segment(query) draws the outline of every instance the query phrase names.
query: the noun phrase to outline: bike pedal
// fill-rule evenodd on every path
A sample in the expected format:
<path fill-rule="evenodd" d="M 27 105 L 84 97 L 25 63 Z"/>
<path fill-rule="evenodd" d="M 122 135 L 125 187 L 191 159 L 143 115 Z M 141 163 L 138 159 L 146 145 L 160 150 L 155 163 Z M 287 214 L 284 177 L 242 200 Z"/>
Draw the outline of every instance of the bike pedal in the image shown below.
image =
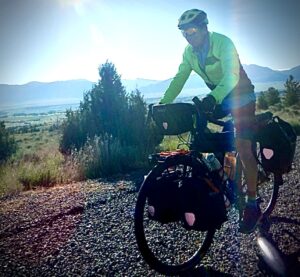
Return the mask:
<path fill-rule="evenodd" d="M 264 202 L 260 196 L 256 198 L 257 205 L 258 204 L 260 204 Z"/>
<path fill-rule="evenodd" d="M 265 172 L 261 171 L 258 171 L 257 184 L 261 184 L 267 182 L 269 182 L 271 180 L 270 177 L 267 176 Z"/>

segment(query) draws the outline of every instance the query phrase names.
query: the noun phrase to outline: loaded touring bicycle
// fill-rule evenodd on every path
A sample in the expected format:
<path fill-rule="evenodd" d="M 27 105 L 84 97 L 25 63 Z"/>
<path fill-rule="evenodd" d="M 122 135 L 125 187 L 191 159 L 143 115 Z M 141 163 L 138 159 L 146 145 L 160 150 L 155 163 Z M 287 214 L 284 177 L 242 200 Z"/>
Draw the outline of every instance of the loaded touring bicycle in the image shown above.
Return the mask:
<path fill-rule="evenodd" d="M 138 194 L 135 211 L 135 233 L 139 249 L 143 257 L 150 267 L 161 273 L 171 275 L 179 274 L 196 266 L 207 252 L 213 240 L 214 234 L 228 218 L 228 210 L 234 206 L 241 216 L 245 203 L 246 187 L 242 181 L 242 169 L 238 154 L 235 150 L 233 125 L 231 120 L 221 121 L 209 118 L 203 113 L 200 100 L 196 96 L 191 103 L 178 103 L 150 106 L 149 113 L 162 135 L 178 135 L 181 141 L 180 150 L 157 153 L 150 155 L 150 159 L 154 166 L 144 179 Z M 259 174 L 257 189 L 258 196 L 257 200 L 263 214 L 263 220 L 267 219 L 273 210 L 278 196 L 279 188 L 283 181 L 282 175 L 290 170 L 295 150 L 296 140 L 295 132 L 289 124 L 268 112 L 256 116 L 259 129 L 253 141 L 253 150 L 258 163 Z M 214 132 L 209 129 L 208 122 L 221 126 L 222 130 L 218 132 Z"/>

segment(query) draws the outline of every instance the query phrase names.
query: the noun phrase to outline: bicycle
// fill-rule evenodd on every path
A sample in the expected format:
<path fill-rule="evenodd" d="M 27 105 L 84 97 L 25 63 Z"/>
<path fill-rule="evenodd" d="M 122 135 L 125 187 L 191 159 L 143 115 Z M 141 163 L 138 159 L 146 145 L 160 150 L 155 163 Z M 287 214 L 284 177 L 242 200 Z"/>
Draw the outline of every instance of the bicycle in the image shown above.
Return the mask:
<path fill-rule="evenodd" d="M 165 134 L 173 134 L 189 132 L 188 139 L 184 140 L 180 135 L 181 143 L 188 149 L 171 152 L 150 155 L 150 159 L 155 165 L 145 178 L 140 188 L 137 199 L 134 218 L 135 224 L 135 231 L 138 247 L 143 257 L 150 267 L 163 274 L 176 275 L 194 268 L 201 260 L 207 252 L 213 240 L 216 229 L 220 228 L 227 218 L 228 211 L 223 200 L 229 200 L 231 207 L 235 206 L 240 216 L 244 207 L 246 191 L 245 186 L 241 181 L 242 171 L 238 155 L 235 150 L 233 125 L 231 120 L 223 121 L 210 119 L 202 112 L 200 103 L 198 98 L 193 98 L 194 104 L 184 103 L 168 104 L 170 108 L 175 108 L 176 117 L 170 120 L 182 120 L 180 130 L 171 129 L 162 121 L 161 131 Z M 210 193 L 218 196 L 215 201 L 223 214 L 217 225 L 213 225 L 205 229 L 195 230 L 186 227 L 179 218 L 162 223 L 152 219 L 149 202 L 150 192 L 155 183 L 160 183 L 162 189 L 163 182 L 177 187 L 186 186 L 190 181 L 204 183 L 210 189 Z M 261 165 L 261 151 L 256 151 L 257 145 L 253 140 L 253 150 L 259 165 L 259 176 L 263 176 L 262 181 L 268 181 L 270 186 L 262 186 L 258 180 L 258 200 L 263 216 L 263 220 L 268 218 L 274 209 L 278 195 L 280 185 L 283 183 L 282 174 L 278 173 L 265 172 Z M 229 152 L 236 160 L 236 166 L 235 173 L 226 171 L 232 178 L 225 177 L 224 159 Z M 213 153 L 222 166 L 220 170 L 213 170 L 207 160 L 206 153 Z M 256 116 L 262 129 L 272 117 L 271 112 Z M 207 125 L 207 121 L 223 127 L 222 132 L 211 132 Z M 175 247 L 178 242 L 182 243 L 179 249 Z M 236 193 L 238 187 L 240 193 Z M 220 206 L 220 198 L 223 204 Z M 211 206 L 207 211 L 215 207 Z"/>

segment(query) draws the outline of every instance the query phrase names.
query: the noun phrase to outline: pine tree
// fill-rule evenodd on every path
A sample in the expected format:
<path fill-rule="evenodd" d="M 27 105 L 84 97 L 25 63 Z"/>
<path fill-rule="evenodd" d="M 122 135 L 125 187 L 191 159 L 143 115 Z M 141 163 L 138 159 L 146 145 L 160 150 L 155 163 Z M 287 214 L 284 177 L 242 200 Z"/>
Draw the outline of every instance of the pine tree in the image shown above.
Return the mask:
<path fill-rule="evenodd" d="M 278 103 L 280 103 L 280 94 L 278 90 L 273 87 L 271 87 L 266 91 L 265 96 L 268 106 L 270 106 L 274 105 Z"/>
<path fill-rule="evenodd" d="M 3 121 L 1 121 L 0 124 L 0 163 L 4 162 L 5 161 L 14 153 L 15 153 L 17 145 L 14 139 L 11 135 L 7 130 Z"/>
<path fill-rule="evenodd" d="M 285 98 L 284 103 L 286 107 L 288 107 L 293 105 L 299 102 L 300 87 L 300 83 L 297 81 L 295 81 L 293 76 L 291 74 L 284 85 L 286 90 L 285 93 Z"/>
<path fill-rule="evenodd" d="M 264 110 L 268 109 L 268 103 L 266 98 L 266 94 L 265 92 L 261 92 L 258 98 L 257 103 L 257 108 L 260 109 Z"/>
<path fill-rule="evenodd" d="M 147 122 L 146 117 L 147 106 L 141 94 L 138 90 L 128 95 L 121 82 L 121 79 L 112 63 L 108 62 L 99 67 L 99 74 L 100 78 L 97 84 L 89 91 L 85 94 L 78 111 L 67 111 L 66 116 L 66 120 L 63 127 L 63 133 L 60 145 L 61 152 L 70 153 L 72 149 L 90 149 L 89 146 L 98 148 L 94 151 L 90 152 L 87 156 L 92 157 L 93 170 L 90 176 L 94 176 L 100 172 L 112 173 L 112 171 L 125 170 L 137 164 L 142 164 L 148 155 L 161 140 L 161 137 L 155 136 L 155 128 Z M 98 165 L 98 173 L 94 173 Z"/>

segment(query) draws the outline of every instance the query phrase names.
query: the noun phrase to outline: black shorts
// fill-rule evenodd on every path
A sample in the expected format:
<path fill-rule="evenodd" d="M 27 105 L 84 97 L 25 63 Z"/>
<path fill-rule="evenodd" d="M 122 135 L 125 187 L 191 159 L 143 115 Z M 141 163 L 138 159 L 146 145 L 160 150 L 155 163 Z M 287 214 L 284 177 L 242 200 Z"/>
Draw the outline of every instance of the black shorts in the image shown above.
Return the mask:
<path fill-rule="evenodd" d="M 256 128 L 255 109 L 256 105 L 255 102 L 250 102 L 250 103 L 237 109 L 233 109 L 231 112 L 232 117 L 233 117 L 235 129 L 236 131 L 236 137 L 239 138 L 243 139 L 252 140 L 254 135 L 256 131 L 257 126 Z"/>

